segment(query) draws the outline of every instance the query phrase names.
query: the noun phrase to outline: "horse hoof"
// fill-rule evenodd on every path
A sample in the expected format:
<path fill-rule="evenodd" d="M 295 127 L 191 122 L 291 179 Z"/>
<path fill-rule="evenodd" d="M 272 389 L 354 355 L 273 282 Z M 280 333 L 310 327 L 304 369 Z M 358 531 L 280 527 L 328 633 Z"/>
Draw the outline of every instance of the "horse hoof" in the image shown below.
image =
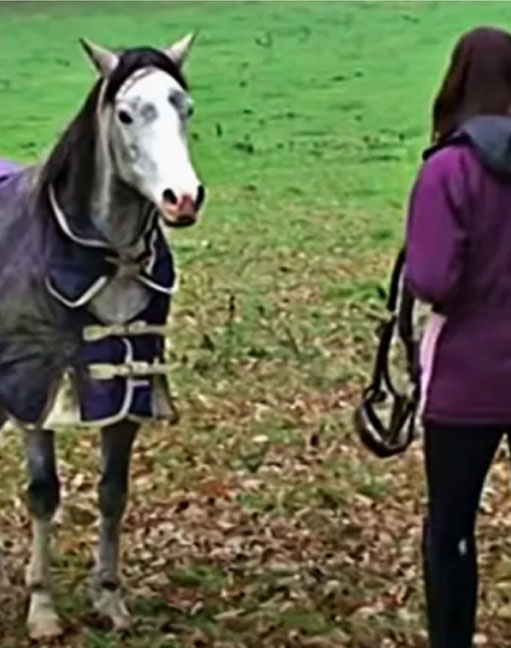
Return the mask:
<path fill-rule="evenodd" d="M 130 630 L 133 624 L 133 620 L 130 614 L 128 613 L 122 615 L 117 615 L 111 619 L 114 625 L 114 630 L 121 632 Z"/>
<path fill-rule="evenodd" d="M 61 636 L 63 632 L 60 622 L 57 615 L 55 613 L 51 614 L 41 615 L 29 620 L 27 624 L 29 636 L 33 640 L 50 640 Z"/>
<path fill-rule="evenodd" d="M 63 632 L 58 615 L 53 609 L 50 598 L 45 594 L 33 594 L 31 598 L 30 607 L 27 622 L 28 633 L 31 639 L 36 640 L 49 640 L 61 636 Z"/>
<path fill-rule="evenodd" d="M 94 607 L 97 613 L 104 617 L 108 618 L 111 622 L 115 631 L 126 631 L 130 629 L 133 622 L 132 618 L 125 605 L 118 591 L 102 590 L 94 601 Z"/>

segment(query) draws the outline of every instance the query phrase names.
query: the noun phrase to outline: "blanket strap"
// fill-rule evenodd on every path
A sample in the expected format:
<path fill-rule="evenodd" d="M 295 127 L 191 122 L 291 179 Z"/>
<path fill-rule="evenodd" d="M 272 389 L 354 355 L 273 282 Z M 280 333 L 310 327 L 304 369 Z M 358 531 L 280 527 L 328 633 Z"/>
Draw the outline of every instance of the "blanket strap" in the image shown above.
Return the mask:
<path fill-rule="evenodd" d="M 128 324 L 114 324 L 106 326 L 98 325 L 94 325 L 88 326 L 83 329 L 83 340 L 87 342 L 92 342 L 101 340 L 111 336 L 125 336 L 148 335 L 159 335 L 166 336 L 170 335 L 171 329 L 170 325 L 152 325 L 142 321 L 136 321 Z"/>
<path fill-rule="evenodd" d="M 170 365 L 165 363 L 155 362 L 133 361 L 129 361 L 119 365 L 107 363 L 93 363 L 89 365 L 89 370 L 91 378 L 95 380 L 110 380 L 117 377 L 130 378 L 138 376 L 161 375 L 167 375 L 170 370 Z"/>

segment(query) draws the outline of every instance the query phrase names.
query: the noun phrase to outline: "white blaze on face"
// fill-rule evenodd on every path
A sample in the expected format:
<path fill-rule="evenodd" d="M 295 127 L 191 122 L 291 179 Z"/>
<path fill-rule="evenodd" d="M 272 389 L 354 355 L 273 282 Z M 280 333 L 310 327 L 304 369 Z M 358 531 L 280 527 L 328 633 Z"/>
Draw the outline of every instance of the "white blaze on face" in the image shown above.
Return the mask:
<path fill-rule="evenodd" d="M 185 225 L 195 221 L 203 190 L 191 163 L 189 155 L 186 134 L 186 123 L 192 112 L 192 103 L 187 93 L 176 80 L 167 73 L 158 69 L 148 68 L 136 72 L 126 81 L 117 94 L 111 118 L 111 142 L 116 170 L 123 181 L 134 188 L 156 205 L 168 224 Z"/>

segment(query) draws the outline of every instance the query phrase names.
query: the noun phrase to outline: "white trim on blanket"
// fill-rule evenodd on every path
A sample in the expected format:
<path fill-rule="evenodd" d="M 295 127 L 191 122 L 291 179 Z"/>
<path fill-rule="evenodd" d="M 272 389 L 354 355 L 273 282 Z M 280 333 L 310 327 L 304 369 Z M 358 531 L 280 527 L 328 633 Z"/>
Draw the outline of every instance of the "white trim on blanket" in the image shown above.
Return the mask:
<path fill-rule="evenodd" d="M 53 185 L 49 185 L 48 190 L 50 203 L 57 221 L 63 232 L 70 238 L 77 243 L 86 246 L 104 249 L 111 249 L 111 246 L 107 242 L 94 239 L 83 238 L 75 234 L 70 227 L 65 215 L 57 201 Z"/>
<path fill-rule="evenodd" d="M 106 276 L 101 276 L 83 293 L 76 300 L 72 301 L 67 299 L 53 287 L 49 278 L 46 278 L 45 285 L 50 294 L 66 306 L 72 309 L 80 307 L 86 304 L 93 299 L 108 282 L 109 278 Z"/>
<path fill-rule="evenodd" d="M 129 411 L 132 405 L 134 397 L 135 389 L 140 386 L 141 381 L 127 377 L 125 380 L 125 391 L 124 398 L 119 411 L 108 417 L 102 419 L 84 420 L 80 410 L 80 404 L 78 400 L 74 404 L 76 408 L 76 421 L 72 424 L 81 427 L 102 427 L 114 424 L 129 418 Z M 129 340 L 123 337 L 121 339 L 127 349 L 124 358 L 124 362 L 132 362 L 134 355 L 132 346 Z M 61 423 L 56 421 L 51 423 L 53 427 L 62 427 L 69 424 Z M 51 411 L 55 400 L 54 396 L 52 405 L 46 414 L 45 418 L 51 417 Z"/>
<path fill-rule="evenodd" d="M 173 286 L 168 287 L 154 282 L 148 278 L 141 275 L 139 275 L 134 278 L 141 283 L 154 290 L 163 294 L 172 295 L 176 292 L 177 288 L 176 286 L 177 282 L 174 282 Z"/>
<path fill-rule="evenodd" d="M 102 427 L 114 424 L 128 417 L 129 411 L 133 401 L 136 384 L 132 378 L 126 377 L 126 389 L 124 401 L 118 413 L 104 419 L 95 419 L 92 421 L 85 421 L 81 420 L 80 425 L 85 426 L 98 426 Z M 124 363 L 133 362 L 134 355 L 132 346 L 129 340 L 124 337 L 120 338 L 126 347 L 126 354 L 124 359 Z"/>

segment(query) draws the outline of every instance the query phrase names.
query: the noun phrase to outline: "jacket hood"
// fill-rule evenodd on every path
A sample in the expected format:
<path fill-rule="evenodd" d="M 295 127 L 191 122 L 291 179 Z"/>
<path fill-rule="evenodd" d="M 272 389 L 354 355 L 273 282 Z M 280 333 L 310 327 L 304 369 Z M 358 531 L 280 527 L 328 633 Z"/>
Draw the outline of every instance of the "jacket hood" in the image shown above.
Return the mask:
<path fill-rule="evenodd" d="M 492 171 L 511 176 L 511 117 L 497 116 L 477 116 L 464 123 L 458 130 L 457 134 L 468 139 L 476 152 L 482 165 Z"/>

